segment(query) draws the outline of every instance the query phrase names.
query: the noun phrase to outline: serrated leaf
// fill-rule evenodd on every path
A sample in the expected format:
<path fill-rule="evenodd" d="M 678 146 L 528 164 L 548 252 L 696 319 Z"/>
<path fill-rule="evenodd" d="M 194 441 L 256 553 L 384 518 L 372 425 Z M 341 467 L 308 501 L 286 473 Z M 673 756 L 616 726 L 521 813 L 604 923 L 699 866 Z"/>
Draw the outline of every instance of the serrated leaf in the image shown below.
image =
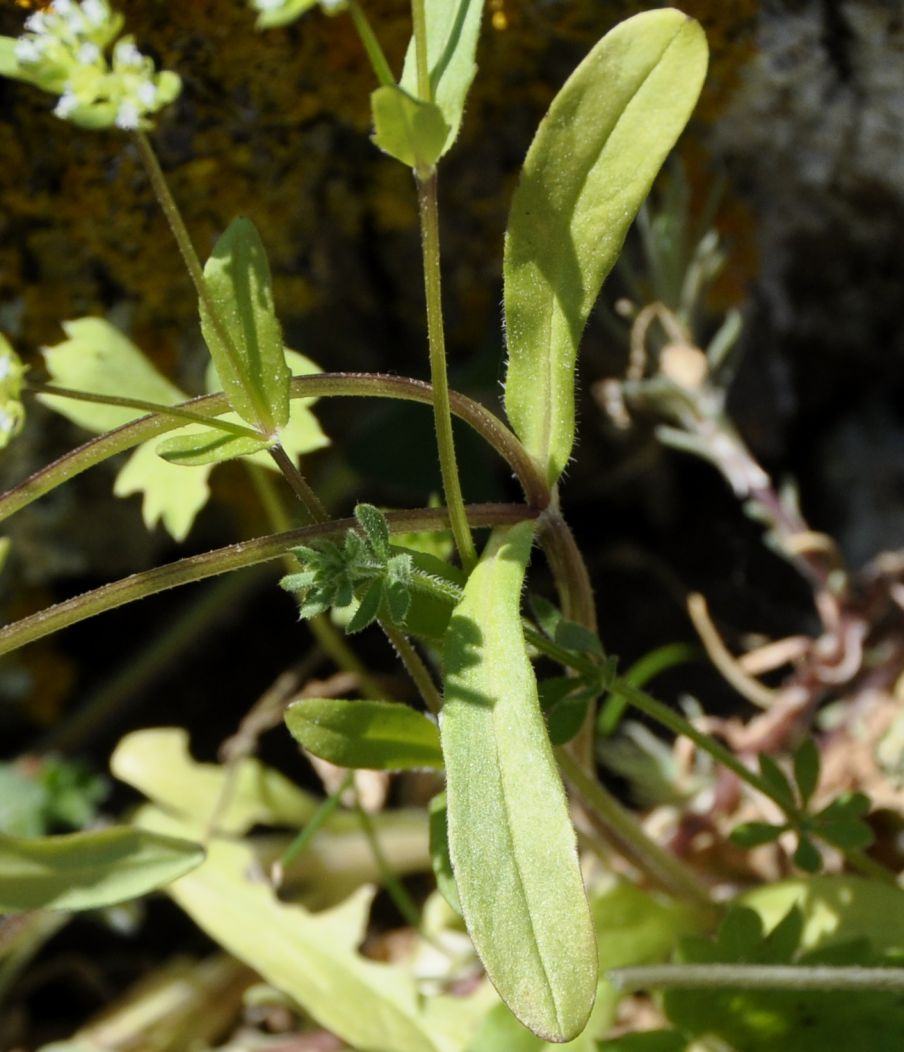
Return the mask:
<path fill-rule="evenodd" d="M 730 838 L 731 842 L 742 848 L 748 849 L 757 847 L 774 841 L 783 833 L 784 827 L 764 822 L 748 822 L 740 824 L 731 831 Z"/>
<path fill-rule="evenodd" d="M 228 338 L 226 342 L 203 302 L 199 302 L 202 332 L 231 406 L 246 422 L 268 434 L 289 420 L 289 371 L 285 357 L 280 326 L 275 312 L 270 271 L 265 249 L 254 224 L 248 218 L 240 217 L 233 221 L 218 240 L 204 268 L 204 281 L 213 307 Z"/>
<path fill-rule="evenodd" d="M 461 917 L 462 911 L 449 853 L 446 793 L 442 792 L 432 798 L 428 807 L 431 863 L 439 892 L 453 911 Z"/>
<path fill-rule="evenodd" d="M 392 770 L 442 767 L 443 759 L 437 727 L 429 718 L 405 705 L 391 702 L 364 700 L 356 701 L 304 698 L 290 705 L 284 719 L 290 732 L 301 745 L 315 755 L 341 767 Z"/>
<path fill-rule="evenodd" d="M 102 830 L 47 837 L 21 838 L 0 834 L 0 912 L 22 912 L 39 909 L 80 910 L 97 909 L 143 895 L 185 874 L 204 860 L 204 850 L 197 843 L 127 827 L 113 827 Z"/>
<path fill-rule="evenodd" d="M 300 827 L 311 819 L 320 804 L 316 798 L 300 789 L 279 772 L 251 758 L 243 760 L 230 773 L 225 767 L 198 763 L 190 756 L 187 732 L 181 728 L 157 728 L 132 732 L 120 740 L 110 761 L 113 774 L 171 813 L 193 819 L 203 831 L 215 816 L 217 829 L 225 834 L 241 835 L 255 825 Z"/>
<path fill-rule="evenodd" d="M 395 85 L 385 85 L 375 90 L 371 95 L 372 114 L 375 128 L 373 139 L 378 148 L 413 169 L 430 169 L 441 155 L 450 130 L 441 110 L 436 104 L 422 101 Z"/>
<path fill-rule="evenodd" d="M 506 412 L 516 433 L 552 484 L 558 479 L 571 454 L 574 438 L 574 387 L 578 342 L 603 281 L 615 262 L 629 228 L 660 167 L 687 122 L 702 86 L 707 60 L 706 40 L 698 23 L 676 10 L 664 9 L 638 15 L 618 25 L 595 46 L 556 96 L 530 147 L 512 204 L 507 231 L 504 263 L 506 332 L 509 358 L 505 394 Z"/>
<path fill-rule="evenodd" d="M 412 977 L 402 967 L 366 960 L 356 950 L 363 937 L 373 889 L 363 888 L 337 907 L 314 915 L 298 905 L 282 903 L 267 883 L 255 878 L 256 860 L 252 849 L 243 843 L 216 840 L 211 843 L 207 863 L 168 889 L 171 896 L 219 946 L 254 969 L 264 980 L 296 1001 L 321 1025 L 361 1052 L 455 1052 L 465 1045 L 475 1025 L 475 1010 L 483 1009 L 479 1001 L 441 996 L 422 998 Z M 145 812 L 141 820 L 158 828 L 172 827 L 163 814 Z"/>
<path fill-rule="evenodd" d="M 197 515 L 210 497 L 208 481 L 213 465 L 190 469 L 168 463 L 156 454 L 157 439 L 137 447 L 121 469 L 114 483 L 114 495 L 124 498 L 134 494 L 142 494 L 142 517 L 146 527 L 152 530 L 159 521 L 176 541 L 183 541 L 188 534 Z"/>
<path fill-rule="evenodd" d="M 427 38 L 427 62 L 433 100 L 439 108 L 448 127 L 448 133 L 439 156 L 446 154 L 458 136 L 467 94 L 477 70 L 475 57 L 484 0 L 427 0 L 425 7 L 425 19 Z M 419 97 L 415 42 L 412 38 L 407 51 L 400 86 L 412 96 Z"/>
<path fill-rule="evenodd" d="M 160 373 L 138 348 L 117 328 L 102 318 L 87 317 L 62 323 L 67 339 L 42 351 L 51 381 L 60 386 L 96 394 L 124 396 L 164 405 L 172 405 L 185 400 L 184 394 Z M 93 433 L 99 433 L 114 428 L 145 415 L 141 410 L 82 402 L 50 395 L 40 395 L 38 399 L 67 419 Z"/>
<path fill-rule="evenodd" d="M 216 428 L 208 428 L 195 431 L 190 431 L 165 439 L 156 445 L 155 450 L 158 457 L 171 464 L 182 467 L 196 467 L 216 464 L 266 449 L 271 443 L 264 439 L 233 435 Z"/>
<path fill-rule="evenodd" d="M 791 809 L 795 807 L 794 793 L 790 782 L 784 772 L 770 756 L 761 752 L 758 756 L 758 764 L 761 777 L 775 796 L 776 800 L 786 808 Z"/>
<path fill-rule="evenodd" d="M 793 755 L 793 765 L 795 781 L 797 785 L 801 806 L 805 808 L 817 787 L 819 782 L 821 762 L 819 748 L 812 739 L 806 738 L 795 751 Z"/>
<path fill-rule="evenodd" d="M 472 940 L 498 993 L 522 1022 L 545 1039 L 563 1041 L 577 1036 L 587 1021 L 595 996 L 597 960 L 594 937 L 563 788 L 540 712 L 535 678 L 527 653 L 520 617 L 520 593 L 533 539 L 533 523 L 525 523 L 494 533 L 452 616 L 445 645 L 445 701 L 441 719 L 441 736 L 446 765 L 449 846 L 462 908 Z"/>

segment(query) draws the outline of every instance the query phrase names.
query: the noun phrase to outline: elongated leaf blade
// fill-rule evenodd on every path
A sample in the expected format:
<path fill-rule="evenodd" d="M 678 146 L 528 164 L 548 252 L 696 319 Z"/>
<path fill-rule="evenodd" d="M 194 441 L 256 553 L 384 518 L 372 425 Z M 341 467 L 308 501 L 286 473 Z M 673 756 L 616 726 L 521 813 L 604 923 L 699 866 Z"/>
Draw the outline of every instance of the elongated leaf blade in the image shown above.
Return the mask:
<path fill-rule="evenodd" d="M 275 311 L 269 265 L 263 244 L 253 222 L 240 216 L 232 222 L 218 241 L 204 269 L 204 279 L 213 306 L 229 338 L 227 343 L 202 301 L 199 306 L 203 334 L 230 403 L 243 419 L 266 430 L 284 425 L 289 417 L 289 369 L 286 363 L 280 327 Z M 271 419 L 262 418 L 262 406 Z"/>
<path fill-rule="evenodd" d="M 484 3 L 480 0 L 426 0 L 425 17 L 427 32 L 427 56 L 433 98 L 450 129 L 442 148 L 440 157 L 449 150 L 458 136 L 467 94 L 477 70 L 475 57 Z M 413 96 L 418 96 L 415 44 L 412 38 L 406 56 L 400 86 Z"/>
<path fill-rule="evenodd" d="M 99 908 L 140 896 L 183 876 L 204 860 L 204 849 L 189 841 L 129 827 L 114 827 L 101 830 L 47 837 L 23 838 L 0 835 L 0 912 L 22 912 L 38 909 L 83 910 Z"/>
<path fill-rule="evenodd" d="M 259 452 L 268 446 L 268 440 L 234 435 L 217 428 L 204 428 L 199 430 L 187 432 L 164 440 L 156 445 L 155 453 L 168 463 L 181 466 L 194 467 L 214 464 Z"/>
<path fill-rule="evenodd" d="M 428 767 L 441 768 L 443 763 L 438 731 L 435 724 L 422 714 L 403 704 L 381 701 L 304 698 L 294 703 L 287 710 L 285 720 L 291 734 L 305 748 L 315 755 L 342 767 L 388 770 L 414 769 Z"/>
<path fill-rule="evenodd" d="M 533 524 L 523 523 L 506 532 L 496 532 L 469 580 L 450 623 L 445 651 L 446 689 L 440 732 L 446 765 L 449 848 L 464 916 L 474 944 L 499 995 L 526 1026 L 548 1040 L 570 1040 L 583 1029 L 593 1004 L 597 977 L 597 952 L 565 796 L 539 708 L 537 687 L 521 629 L 520 594 L 532 542 Z"/>
<path fill-rule="evenodd" d="M 509 217 L 504 260 L 505 314 L 509 360 L 506 387 L 506 410 L 514 430 L 553 483 L 558 479 L 572 451 L 575 425 L 574 390 L 577 349 L 582 332 L 603 281 L 616 261 L 629 227 L 662 164 L 690 116 L 702 85 L 707 61 L 706 41 L 700 25 L 677 10 L 665 9 L 638 15 L 618 25 L 595 46 L 556 96 L 529 149 Z"/>

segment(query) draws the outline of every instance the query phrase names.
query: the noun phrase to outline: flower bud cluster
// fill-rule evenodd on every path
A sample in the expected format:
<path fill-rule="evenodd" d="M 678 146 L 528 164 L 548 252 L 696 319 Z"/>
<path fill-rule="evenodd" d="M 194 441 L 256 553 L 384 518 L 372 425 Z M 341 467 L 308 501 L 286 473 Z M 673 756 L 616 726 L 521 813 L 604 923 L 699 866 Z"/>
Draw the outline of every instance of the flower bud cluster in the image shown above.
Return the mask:
<path fill-rule="evenodd" d="M 60 96 L 54 111 L 57 116 L 83 127 L 94 128 L 118 127 L 124 130 L 144 130 L 152 126 L 148 117 L 176 98 L 182 85 L 178 75 L 169 71 L 156 72 L 153 61 L 139 52 L 130 36 L 118 37 L 123 25 L 123 17 L 112 10 L 107 0 L 56 0 L 52 6 L 31 15 L 25 23 L 26 32 L 16 41 L 15 54 L 19 78 Z"/>
<path fill-rule="evenodd" d="M 259 15 L 256 24 L 258 29 L 270 28 L 284 25 L 294 20 L 318 4 L 325 13 L 333 15 L 345 10 L 348 5 L 347 0 L 251 0 L 251 6 Z"/>
<path fill-rule="evenodd" d="M 24 424 L 25 412 L 21 399 L 22 384 L 26 368 L 7 339 L 0 333 L 0 449 L 5 448 L 8 444 L 21 430 Z"/>

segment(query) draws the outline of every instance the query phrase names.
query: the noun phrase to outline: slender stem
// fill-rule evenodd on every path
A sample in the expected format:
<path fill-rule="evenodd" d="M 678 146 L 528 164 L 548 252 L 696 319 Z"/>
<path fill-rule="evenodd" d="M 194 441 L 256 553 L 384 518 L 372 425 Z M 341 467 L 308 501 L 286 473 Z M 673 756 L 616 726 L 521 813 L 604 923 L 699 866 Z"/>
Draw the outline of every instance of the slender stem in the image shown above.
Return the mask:
<path fill-rule="evenodd" d="M 396 651 L 405 668 L 418 690 L 426 706 L 433 715 L 438 716 L 442 707 L 442 698 L 427 667 L 411 642 L 400 630 L 381 620 L 380 625 L 390 643 Z"/>
<path fill-rule="evenodd" d="M 904 992 L 904 968 L 749 964 L 679 964 L 621 968 L 608 972 L 608 977 L 619 990 L 630 992 L 647 989 L 731 989 L 754 990 L 843 991 L 864 993 L 870 991 Z"/>
<path fill-rule="evenodd" d="M 349 11 L 360 39 L 364 47 L 373 68 L 378 81 L 383 86 L 391 86 L 396 82 L 384 53 L 363 9 L 356 0 L 350 0 Z"/>
<path fill-rule="evenodd" d="M 455 453 L 447 375 L 442 308 L 439 235 L 436 174 L 434 172 L 425 178 L 416 173 L 422 240 L 422 250 L 426 299 L 430 365 L 434 399 L 434 419 L 443 485 L 454 539 L 464 568 L 468 573 L 476 565 L 477 556 L 465 513 Z"/>
<path fill-rule="evenodd" d="M 425 102 L 433 102 L 433 90 L 429 73 L 427 30 L 424 0 L 412 0 L 412 17 L 416 64 L 418 97 Z"/>
<path fill-rule="evenodd" d="M 583 768 L 569 751 L 560 747 L 555 754 L 566 778 L 580 797 L 590 817 L 603 827 L 603 832 L 615 840 L 620 850 L 660 886 L 671 893 L 694 904 L 708 912 L 712 911 L 713 905 L 708 892 L 688 866 L 649 837 L 632 814 L 625 809 L 604 787 Z"/>
<path fill-rule="evenodd" d="M 237 377 L 242 377 L 244 373 L 236 347 L 209 293 L 201 264 L 179 210 L 150 142 L 144 132 L 134 132 L 135 140 L 156 197 L 173 234 L 180 252 L 198 296 Z M 273 434 L 275 427 L 271 408 L 255 387 L 247 386 L 246 392 L 253 405 L 259 427 L 267 434 Z"/>
<path fill-rule="evenodd" d="M 356 810 L 363 832 L 371 851 L 378 872 L 384 887 L 407 924 L 416 931 L 420 931 L 421 925 L 420 911 L 389 863 L 380 843 L 372 818 L 361 805 L 360 796 L 352 780 L 356 803 Z"/>
<path fill-rule="evenodd" d="M 103 405 L 134 409 L 146 414 L 154 414 L 164 417 L 171 417 L 183 424 L 188 423 L 211 427 L 239 437 L 250 438 L 260 441 L 266 441 L 266 437 L 260 432 L 248 427 L 214 417 L 205 416 L 177 406 L 169 406 L 144 400 L 76 390 L 48 384 L 29 383 L 26 390 L 40 397 L 50 396 Z"/>
<path fill-rule="evenodd" d="M 155 414 L 137 420 L 96 437 L 61 457 L 0 496 L 0 522 L 90 467 L 183 425 L 173 418 Z M 549 502 L 549 489 L 519 441 L 494 414 L 478 403 L 455 392 L 449 392 L 452 411 L 467 423 L 505 459 L 521 483 L 529 508 L 542 510 Z M 381 397 L 432 405 L 432 389 L 429 384 L 415 379 L 374 374 L 317 374 L 292 378 L 290 394 L 294 398 L 338 397 Z M 179 408 L 189 407 L 193 413 L 206 419 L 232 410 L 223 393 L 194 398 Z"/>
<path fill-rule="evenodd" d="M 271 867 L 271 880 L 278 888 L 282 883 L 286 867 L 304 851 L 339 806 L 343 795 L 353 785 L 354 772 L 349 770 L 337 788 L 319 806 L 310 820 Z"/>
<path fill-rule="evenodd" d="M 305 508 L 314 523 L 322 523 L 328 520 L 329 516 L 323 505 L 300 471 L 279 442 L 267 450 L 296 495 Z"/>
<path fill-rule="evenodd" d="M 178 586 L 279 558 L 291 547 L 321 538 L 342 536 L 346 531 L 357 527 L 356 519 L 348 518 L 242 542 L 184 559 L 125 578 L 55 605 L 0 629 L 0 656 L 71 625 L 138 599 Z M 446 509 L 423 509 L 388 512 L 387 517 L 391 529 L 397 532 L 433 531 L 449 527 Z M 474 505 L 468 510 L 476 526 L 512 525 L 530 518 L 532 513 L 520 505 Z"/>

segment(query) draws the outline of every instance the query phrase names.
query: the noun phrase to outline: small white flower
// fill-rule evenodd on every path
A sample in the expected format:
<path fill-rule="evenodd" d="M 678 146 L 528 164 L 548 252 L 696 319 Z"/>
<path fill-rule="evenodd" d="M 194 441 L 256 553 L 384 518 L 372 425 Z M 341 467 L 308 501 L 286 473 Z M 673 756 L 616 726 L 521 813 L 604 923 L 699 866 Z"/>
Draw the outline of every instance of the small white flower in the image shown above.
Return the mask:
<path fill-rule="evenodd" d="M 53 4 L 53 12 L 65 16 L 71 14 L 75 6 L 72 0 L 56 0 Z"/>
<path fill-rule="evenodd" d="M 15 47 L 15 56 L 18 63 L 25 64 L 36 63 L 40 61 L 43 56 L 42 49 L 38 41 L 27 37 L 23 37 L 18 40 Z"/>
<path fill-rule="evenodd" d="M 125 99 L 121 103 L 117 112 L 115 120 L 116 126 L 124 130 L 136 130 L 139 126 L 140 115 L 137 107 L 131 99 Z"/>
<path fill-rule="evenodd" d="M 84 42 L 79 48 L 77 55 L 78 61 L 85 65 L 93 65 L 101 58 L 101 50 L 94 42 Z"/>
<path fill-rule="evenodd" d="M 143 56 L 136 46 L 131 42 L 122 42 L 116 45 L 115 53 L 115 57 L 117 65 L 130 66 L 141 66 L 143 63 Z"/>
<path fill-rule="evenodd" d="M 84 14 L 91 23 L 96 26 L 101 26 L 106 22 L 109 16 L 109 12 L 103 0 L 82 0 L 82 10 Z"/>
<path fill-rule="evenodd" d="M 39 34 L 47 31 L 47 18 L 45 14 L 39 11 L 34 13 L 26 19 L 25 25 L 25 29 L 33 33 Z"/>
<path fill-rule="evenodd" d="M 154 106 L 157 100 L 157 90 L 154 84 L 149 81 L 143 81 L 137 89 L 136 95 L 142 106 L 149 109 Z"/>
<path fill-rule="evenodd" d="M 53 112 L 58 117 L 64 119 L 71 115 L 77 108 L 79 104 L 78 98 L 67 88 L 66 88 L 57 103 Z"/>

